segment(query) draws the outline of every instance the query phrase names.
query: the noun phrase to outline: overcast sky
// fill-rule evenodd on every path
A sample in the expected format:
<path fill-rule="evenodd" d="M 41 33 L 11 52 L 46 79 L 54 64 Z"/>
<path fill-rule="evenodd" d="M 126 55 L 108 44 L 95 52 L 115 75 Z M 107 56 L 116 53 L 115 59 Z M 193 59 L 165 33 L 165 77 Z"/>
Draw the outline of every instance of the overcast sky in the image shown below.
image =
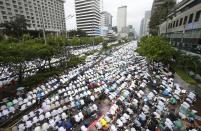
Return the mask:
<path fill-rule="evenodd" d="M 128 15 L 127 20 L 127 24 L 129 25 L 133 25 L 137 32 L 139 33 L 140 26 L 140 22 L 141 20 L 144 16 L 145 11 L 150 10 L 152 6 L 153 0 L 104 0 L 103 3 L 103 10 L 106 11 L 107 11 L 112 14 L 113 18 L 113 26 L 115 26 L 117 22 L 116 20 L 117 14 L 117 9 L 118 7 L 126 5 L 127 7 Z M 66 23 L 67 23 L 67 28 L 68 30 L 72 29 L 76 29 L 76 21 L 74 4 L 74 0 L 66 0 L 65 5 L 65 14 L 67 18 L 70 15 L 74 15 L 74 17 L 73 18 L 69 18 Z"/>

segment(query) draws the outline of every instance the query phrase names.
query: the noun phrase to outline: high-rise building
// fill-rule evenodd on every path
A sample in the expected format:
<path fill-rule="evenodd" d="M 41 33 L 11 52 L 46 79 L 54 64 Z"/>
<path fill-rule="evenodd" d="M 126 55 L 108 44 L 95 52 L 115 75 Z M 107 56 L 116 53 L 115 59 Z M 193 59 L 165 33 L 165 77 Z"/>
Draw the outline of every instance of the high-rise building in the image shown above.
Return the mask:
<path fill-rule="evenodd" d="M 149 35 L 149 24 L 151 15 L 151 11 L 147 11 L 145 12 L 144 25 L 144 35 Z"/>
<path fill-rule="evenodd" d="M 112 16 L 109 12 L 103 11 L 101 14 L 101 26 L 104 27 L 108 27 L 110 30 L 112 27 Z"/>
<path fill-rule="evenodd" d="M 64 3 L 64 0 L 0 0 L 0 23 L 3 23 L 12 20 L 15 16 L 22 15 L 27 19 L 27 21 L 30 26 L 28 29 L 31 30 L 42 30 L 43 28 L 47 31 L 54 32 L 58 32 L 66 30 L 65 25 Z"/>
<path fill-rule="evenodd" d="M 83 30 L 84 31 L 90 36 L 94 36 L 100 35 L 100 25 L 101 21 L 100 6 L 100 0 L 75 0 L 75 7 L 76 15 L 77 29 Z"/>
<path fill-rule="evenodd" d="M 140 28 L 140 34 L 139 32 L 140 37 L 143 37 L 144 29 L 144 17 L 141 21 Z"/>
<path fill-rule="evenodd" d="M 118 33 L 125 33 L 121 31 L 124 29 L 122 28 L 125 28 L 127 25 L 127 6 L 123 6 L 118 8 L 117 21 L 117 27 Z"/>
<path fill-rule="evenodd" d="M 142 37 L 148 35 L 149 35 L 149 24 L 151 15 L 151 11 L 146 11 L 145 14 L 144 18 L 141 20 L 140 33 L 140 37 Z"/>
<path fill-rule="evenodd" d="M 104 10 L 101 14 L 101 36 L 107 36 L 107 35 L 109 31 L 110 29 L 111 31 L 112 25 L 112 15 L 109 13 L 105 11 Z"/>

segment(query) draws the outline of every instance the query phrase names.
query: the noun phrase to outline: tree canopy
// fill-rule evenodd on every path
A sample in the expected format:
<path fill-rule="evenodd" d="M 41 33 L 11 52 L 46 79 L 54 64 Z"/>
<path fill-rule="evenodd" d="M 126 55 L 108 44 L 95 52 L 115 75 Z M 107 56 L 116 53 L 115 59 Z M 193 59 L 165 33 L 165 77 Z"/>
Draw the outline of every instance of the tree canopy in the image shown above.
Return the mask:
<path fill-rule="evenodd" d="M 28 26 L 29 28 L 29 23 L 28 25 L 27 21 L 23 15 L 19 15 L 14 17 L 13 16 L 13 20 L 6 22 L 0 24 L 0 28 L 1 26 L 4 30 L 4 32 L 6 35 L 14 37 L 18 39 L 22 38 L 23 34 L 27 31 Z"/>
<path fill-rule="evenodd" d="M 79 29 L 77 30 L 72 30 L 69 32 L 69 36 L 70 38 L 78 36 L 81 37 L 86 37 L 87 35 L 85 31 Z"/>
<path fill-rule="evenodd" d="M 158 62 L 160 61 L 166 63 L 170 62 L 173 57 L 175 53 L 175 51 L 168 42 L 169 41 L 167 41 L 163 38 L 156 36 L 153 36 L 149 37 L 143 37 L 140 42 L 139 47 L 137 50 L 139 53 L 147 57 L 150 61 L 154 62 L 154 61 Z"/>
<path fill-rule="evenodd" d="M 169 12 L 176 4 L 174 0 L 168 0 L 163 4 L 161 5 L 156 9 L 152 12 L 152 17 L 151 15 L 149 26 L 150 30 L 150 34 L 154 35 L 158 35 L 159 25 L 164 21 L 165 21 L 167 16 Z"/>

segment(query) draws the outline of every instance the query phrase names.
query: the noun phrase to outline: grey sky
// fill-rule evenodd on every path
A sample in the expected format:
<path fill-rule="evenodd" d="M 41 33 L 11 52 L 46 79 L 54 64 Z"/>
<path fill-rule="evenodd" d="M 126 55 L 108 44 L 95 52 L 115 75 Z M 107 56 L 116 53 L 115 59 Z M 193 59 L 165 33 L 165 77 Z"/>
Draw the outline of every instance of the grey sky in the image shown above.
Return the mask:
<path fill-rule="evenodd" d="M 104 11 L 107 11 L 113 15 L 113 26 L 116 25 L 117 9 L 120 6 L 127 5 L 128 11 L 127 24 L 129 25 L 133 25 L 137 32 L 139 32 L 140 26 L 140 22 L 141 20 L 144 16 L 145 11 L 150 10 L 152 6 L 153 0 L 104 0 L 103 3 L 104 6 L 103 7 Z M 74 4 L 74 0 L 66 0 L 65 5 L 65 13 L 66 17 L 70 15 L 74 15 L 74 17 L 67 20 L 67 29 L 76 29 L 76 22 L 75 13 Z"/>

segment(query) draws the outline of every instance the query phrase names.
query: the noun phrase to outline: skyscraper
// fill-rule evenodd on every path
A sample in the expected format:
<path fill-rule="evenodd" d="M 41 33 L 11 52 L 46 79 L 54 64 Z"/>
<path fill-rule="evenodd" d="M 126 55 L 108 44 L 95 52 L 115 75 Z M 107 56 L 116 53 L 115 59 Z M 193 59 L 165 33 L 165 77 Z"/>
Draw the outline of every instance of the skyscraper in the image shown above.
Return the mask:
<path fill-rule="evenodd" d="M 112 16 L 109 12 L 103 11 L 101 14 L 101 26 L 103 27 L 104 26 L 109 28 L 110 30 L 112 27 Z"/>
<path fill-rule="evenodd" d="M 149 24 L 151 15 L 151 11 L 147 11 L 145 12 L 144 25 L 144 35 L 149 35 Z"/>
<path fill-rule="evenodd" d="M 4 22 L 12 20 L 15 16 L 19 15 L 23 15 L 27 20 L 27 21 L 30 26 L 28 29 L 31 30 L 42 30 L 44 27 L 46 31 L 55 32 L 59 32 L 65 30 L 65 24 L 64 5 L 64 0 L 0 0 L 0 23 L 4 23 Z"/>
<path fill-rule="evenodd" d="M 151 15 L 151 11 L 146 11 L 145 14 L 144 18 L 141 20 L 140 33 L 140 37 L 142 37 L 148 35 L 149 35 L 149 24 Z"/>
<path fill-rule="evenodd" d="M 100 0 L 75 0 L 75 5 L 76 17 L 77 29 L 83 30 L 84 31 L 90 36 L 94 36 L 100 35 L 100 24 L 101 20 L 100 7 Z"/>
<path fill-rule="evenodd" d="M 107 35 L 109 31 L 112 27 L 112 15 L 109 13 L 105 11 L 101 12 L 101 36 L 107 36 Z"/>
<path fill-rule="evenodd" d="M 144 17 L 141 21 L 140 28 L 140 34 L 139 32 L 140 37 L 143 37 L 144 29 Z"/>
<path fill-rule="evenodd" d="M 123 28 L 125 28 L 127 25 L 127 6 L 123 6 L 118 8 L 117 21 L 117 27 L 118 33 L 122 33 L 120 32 L 124 33 L 122 32 Z"/>

